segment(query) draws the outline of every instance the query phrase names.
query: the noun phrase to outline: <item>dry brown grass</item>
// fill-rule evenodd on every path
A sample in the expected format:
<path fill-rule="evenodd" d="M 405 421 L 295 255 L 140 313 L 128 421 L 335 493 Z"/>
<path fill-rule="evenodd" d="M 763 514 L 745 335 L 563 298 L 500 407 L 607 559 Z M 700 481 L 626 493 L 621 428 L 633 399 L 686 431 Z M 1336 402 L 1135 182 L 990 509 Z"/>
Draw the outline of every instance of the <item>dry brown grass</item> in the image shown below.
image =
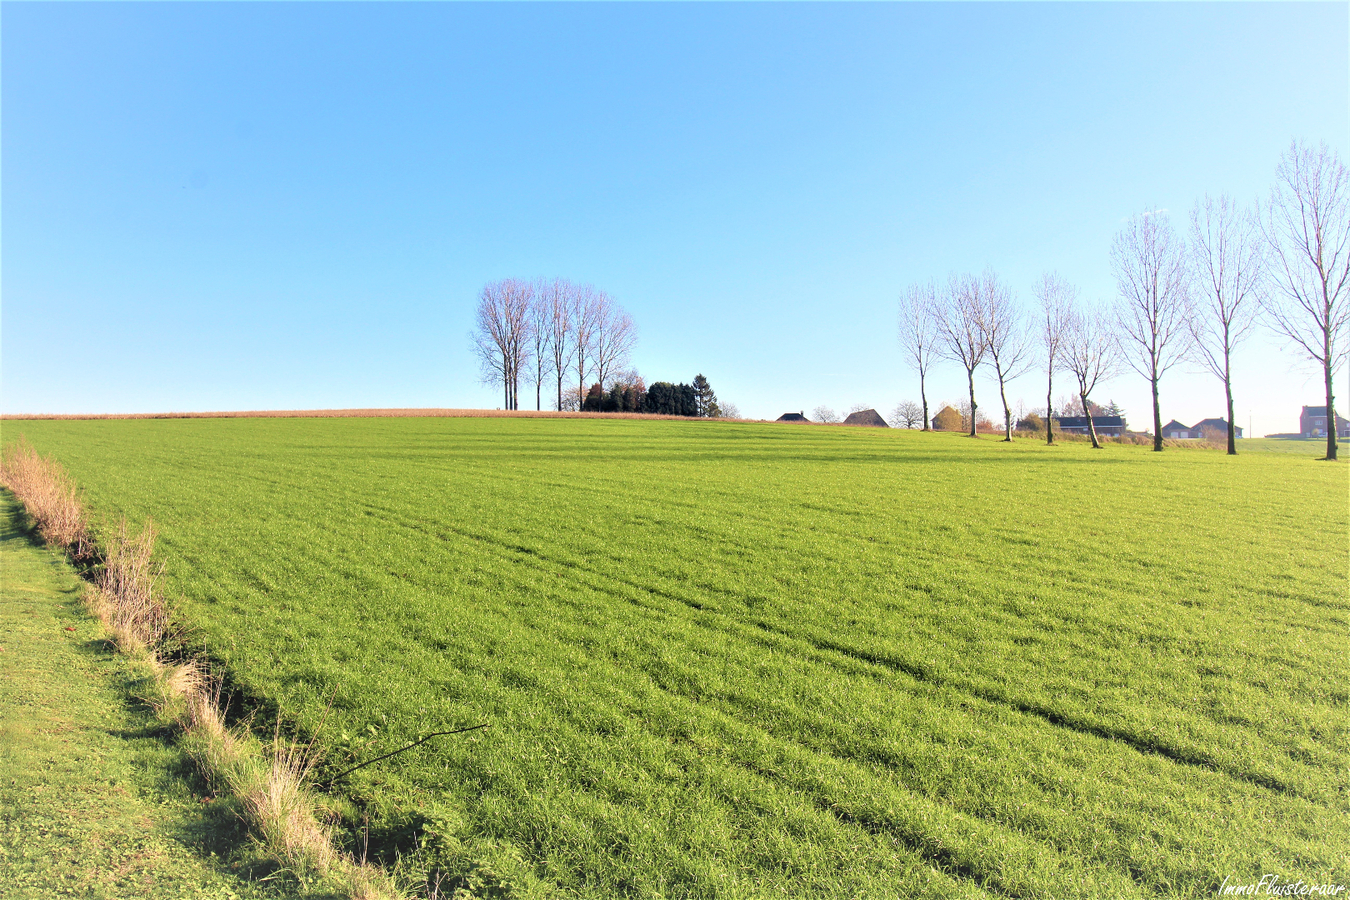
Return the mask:
<path fill-rule="evenodd" d="M 313 747 L 296 745 L 281 737 L 279 722 L 270 748 L 261 764 L 238 766 L 226 777 L 231 791 L 241 802 L 246 818 L 260 834 L 264 842 L 288 865 L 300 871 L 327 874 L 339 857 L 330 836 L 314 816 L 315 803 L 306 782 L 317 760 Z"/>
<path fill-rule="evenodd" d="M 0 450 L 0 482 L 16 496 L 35 523 L 39 533 L 46 542 L 67 552 L 78 562 L 87 562 L 92 558 L 94 550 L 87 519 L 74 482 L 59 464 L 49 458 L 44 458 L 20 435 L 19 441 Z"/>
<path fill-rule="evenodd" d="M 152 522 L 148 521 L 140 533 L 134 537 L 129 535 L 126 520 L 122 519 L 117 530 L 106 541 L 103 568 L 97 579 L 97 587 L 107 599 L 105 621 L 122 648 L 129 651 L 137 647 L 147 649 L 157 647 L 166 633 L 170 616 L 168 607 L 157 587 L 161 569 L 153 562 L 152 555 L 156 533 Z"/>

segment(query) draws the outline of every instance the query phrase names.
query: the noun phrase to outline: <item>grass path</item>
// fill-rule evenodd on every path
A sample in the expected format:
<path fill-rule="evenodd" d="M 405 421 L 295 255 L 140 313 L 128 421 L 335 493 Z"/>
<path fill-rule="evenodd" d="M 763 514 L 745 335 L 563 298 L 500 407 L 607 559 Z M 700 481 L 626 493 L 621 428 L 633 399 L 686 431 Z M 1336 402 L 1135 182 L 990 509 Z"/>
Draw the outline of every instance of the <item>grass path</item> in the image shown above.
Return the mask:
<path fill-rule="evenodd" d="M 54 553 L 34 544 L 23 526 L 18 506 L 7 491 L 0 496 L 0 898 L 74 897 L 89 898 L 242 898 L 270 896 L 264 888 L 228 870 L 249 865 L 238 853 L 231 859 L 230 848 L 241 846 L 235 816 L 224 804 L 203 804 L 195 792 L 203 789 L 182 753 L 165 741 L 151 715 L 127 700 L 136 690 L 137 677 L 104 643 L 99 624 L 86 615 L 78 599 L 80 584 L 72 568 Z"/>

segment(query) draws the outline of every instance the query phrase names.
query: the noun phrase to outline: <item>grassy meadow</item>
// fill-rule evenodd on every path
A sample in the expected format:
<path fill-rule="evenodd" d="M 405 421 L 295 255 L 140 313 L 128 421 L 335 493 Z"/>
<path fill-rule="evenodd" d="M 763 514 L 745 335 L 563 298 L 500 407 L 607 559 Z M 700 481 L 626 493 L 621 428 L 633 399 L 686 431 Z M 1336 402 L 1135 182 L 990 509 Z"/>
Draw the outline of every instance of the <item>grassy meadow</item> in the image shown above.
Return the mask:
<path fill-rule="evenodd" d="M 167 593 L 179 600 L 191 647 L 228 666 L 231 691 L 325 747 L 319 780 L 437 730 L 490 722 L 475 733 L 437 739 L 338 781 L 349 843 L 404 869 L 445 873 L 445 885 L 518 896 L 647 897 L 1202 897 L 1229 880 L 1350 881 L 1350 469 L 1271 445 L 1230 459 L 1218 451 L 1014 443 L 944 434 L 784 425 L 632 420 L 348 418 L 5 422 L 4 441 L 23 435 L 81 482 L 96 522 L 155 519 Z"/>

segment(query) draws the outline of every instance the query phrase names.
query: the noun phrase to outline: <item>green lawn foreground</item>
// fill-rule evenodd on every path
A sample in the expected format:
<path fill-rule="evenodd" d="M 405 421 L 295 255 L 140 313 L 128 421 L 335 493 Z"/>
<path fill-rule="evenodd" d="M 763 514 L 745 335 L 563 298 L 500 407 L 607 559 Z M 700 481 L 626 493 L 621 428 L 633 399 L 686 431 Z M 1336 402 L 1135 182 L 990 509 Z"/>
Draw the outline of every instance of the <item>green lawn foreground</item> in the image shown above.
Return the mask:
<path fill-rule="evenodd" d="M 477 419 L 10 422 L 71 469 L 100 521 L 156 519 L 168 588 L 194 629 L 193 647 L 229 665 L 233 689 L 319 738 L 328 755 L 321 777 L 437 730 L 490 721 L 490 729 L 427 744 L 342 779 L 350 836 L 369 818 L 373 853 L 449 872 L 452 885 L 510 884 L 514 893 L 597 897 L 1208 897 L 1227 878 L 1350 882 L 1350 487 L 1349 468 L 1294 454 L 1057 445 L 863 429 L 691 422 Z"/>
<path fill-rule="evenodd" d="M 224 853 L 239 836 L 230 811 L 202 812 L 200 799 L 190 794 L 190 765 L 164 741 L 151 717 L 127 703 L 136 678 L 102 640 L 101 626 L 83 612 L 77 575 L 61 557 L 35 544 L 25 529 L 17 503 L 7 491 L 0 491 L 0 898 L 23 900 L 64 896 L 108 900 L 150 900 L 154 898 L 241 898 L 275 896 L 200 854 Z"/>

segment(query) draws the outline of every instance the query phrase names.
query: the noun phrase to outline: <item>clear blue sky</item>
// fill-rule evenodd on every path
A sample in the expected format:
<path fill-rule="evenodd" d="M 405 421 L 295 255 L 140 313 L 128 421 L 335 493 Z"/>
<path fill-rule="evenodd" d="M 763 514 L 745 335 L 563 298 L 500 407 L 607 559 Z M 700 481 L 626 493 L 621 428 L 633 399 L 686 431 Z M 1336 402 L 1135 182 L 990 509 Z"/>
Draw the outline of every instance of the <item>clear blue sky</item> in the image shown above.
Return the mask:
<path fill-rule="evenodd" d="M 919 392 L 896 347 L 895 300 L 908 282 L 993 266 L 1029 305 L 1035 277 L 1056 269 L 1091 298 L 1112 299 L 1109 241 L 1130 214 L 1166 207 L 1179 227 L 1203 191 L 1264 196 L 1291 138 L 1350 148 L 1350 7 L 1346 4 L 765 4 L 3 3 L 0 143 L 3 324 L 0 409 L 6 412 L 89 412 L 394 406 L 495 407 L 500 392 L 480 384 L 468 340 L 477 292 L 489 279 L 556 274 L 605 288 L 633 313 L 641 334 L 633 361 L 648 380 L 688 380 L 700 371 L 747 416 L 865 403 L 885 412 Z M 1318 375 L 1264 333 L 1249 342 L 1237 368 L 1239 423 L 1261 432 L 1294 430 L 1300 404 L 1323 402 Z M 1176 373 L 1163 382 L 1164 419 L 1222 415 L 1222 391 L 1213 377 Z M 1150 419 L 1147 383 L 1130 373 L 1103 388 L 1141 427 Z M 953 400 L 963 393 L 963 372 L 947 365 L 931 393 Z M 1032 406 L 1045 394 L 1041 376 L 1027 376 L 1012 392 Z M 978 392 L 987 410 L 998 404 L 991 379 Z"/>

